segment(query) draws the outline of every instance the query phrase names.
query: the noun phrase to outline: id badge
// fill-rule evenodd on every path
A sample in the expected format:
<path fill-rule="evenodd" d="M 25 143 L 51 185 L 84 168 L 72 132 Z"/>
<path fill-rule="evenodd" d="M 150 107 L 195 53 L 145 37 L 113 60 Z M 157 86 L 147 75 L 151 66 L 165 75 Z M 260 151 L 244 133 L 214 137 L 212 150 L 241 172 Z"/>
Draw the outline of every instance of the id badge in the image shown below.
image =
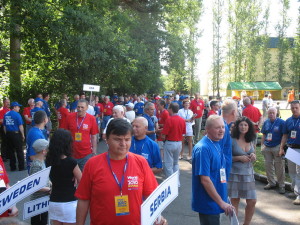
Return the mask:
<path fill-rule="evenodd" d="M 200 110 L 200 106 L 197 106 L 197 110 Z"/>
<path fill-rule="evenodd" d="M 268 133 L 267 136 L 267 141 L 272 141 L 272 133 Z"/>
<path fill-rule="evenodd" d="M 115 205 L 116 215 L 118 216 L 127 215 L 131 214 L 129 212 L 129 206 L 128 195 L 124 195 L 120 196 L 115 196 Z"/>
<path fill-rule="evenodd" d="M 226 183 L 226 175 L 225 168 L 221 168 L 220 171 L 220 179 L 221 183 Z"/>
<path fill-rule="evenodd" d="M 105 112 L 108 110 L 104 109 L 104 113 Z"/>
<path fill-rule="evenodd" d="M 297 133 L 297 131 L 291 131 L 291 137 L 289 138 L 293 139 L 296 139 Z"/>
<path fill-rule="evenodd" d="M 81 142 L 82 140 L 82 133 L 75 133 L 75 141 L 77 142 Z"/>

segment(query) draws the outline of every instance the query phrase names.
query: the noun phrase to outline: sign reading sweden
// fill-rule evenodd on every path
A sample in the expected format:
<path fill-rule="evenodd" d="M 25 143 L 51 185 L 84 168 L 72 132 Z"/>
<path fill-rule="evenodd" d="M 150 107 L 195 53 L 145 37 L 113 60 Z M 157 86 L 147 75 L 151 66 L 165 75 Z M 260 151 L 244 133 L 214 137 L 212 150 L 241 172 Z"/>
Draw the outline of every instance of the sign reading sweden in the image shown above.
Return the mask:
<path fill-rule="evenodd" d="M 156 188 L 152 193 L 143 203 L 141 207 L 141 224 L 144 225 L 150 225 L 154 223 L 154 222 L 160 214 L 178 195 L 178 171 L 174 173 Z"/>
<path fill-rule="evenodd" d="M 1 214 L 14 205 L 18 202 L 35 192 L 42 188 L 46 185 L 49 178 L 49 175 L 51 167 L 49 167 L 36 173 L 30 176 L 25 178 L 0 194 L 0 214 Z"/>

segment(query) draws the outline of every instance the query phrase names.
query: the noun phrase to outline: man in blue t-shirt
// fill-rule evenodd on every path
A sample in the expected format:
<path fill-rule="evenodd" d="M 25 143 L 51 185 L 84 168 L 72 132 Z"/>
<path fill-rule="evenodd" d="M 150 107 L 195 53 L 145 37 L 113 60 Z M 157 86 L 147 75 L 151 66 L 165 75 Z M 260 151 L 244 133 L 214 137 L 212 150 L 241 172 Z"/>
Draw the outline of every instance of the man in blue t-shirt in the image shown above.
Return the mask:
<path fill-rule="evenodd" d="M 150 102 L 148 102 L 145 104 L 143 117 L 147 119 L 148 123 L 148 129 L 147 133 L 146 133 L 148 137 L 154 141 L 156 140 L 156 132 L 157 128 L 156 127 L 157 123 L 155 124 L 152 118 L 154 116 L 155 108 L 154 104 Z"/>
<path fill-rule="evenodd" d="M 134 119 L 132 123 L 134 136 L 132 138 L 132 143 L 129 151 L 136 154 L 143 156 L 148 162 L 149 165 L 153 172 L 154 173 L 160 173 L 162 170 L 162 162 L 160 154 L 160 150 L 158 144 L 149 138 L 146 134 L 146 133 L 148 129 L 148 122 L 145 118 L 141 117 L 137 117 L 139 118 Z"/>
<path fill-rule="evenodd" d="M 298 101 L 292 101 L 291 104 L 291 111 L 293 115 L 289 118 L 286 120 L 285 125 L 283 131 L 284 134 L 281 141 L 280 150 L 279 154 L 282 155 L 284 154 L 284 147 L 286 143 L 289 148 L 291 148 L 299 153 L 300 153 L 300 102 Z M 292 180 L 292 183 L 294 187 L 294 193 L 296 198 L 293 202 L 293 204 L 298 205 L 300 205 L 300 165 L 297 165 L 293 162 L 289 160 L 288 159 L 288 163 L 289 175 Z"/>
<path fill-rule="evenodd" d="M 199 213 L 200 225 L 220 225 L 220 214 L 225 212 L 226 215 L 232 214 L 234 210 L 233 206 L 227 203 L 227 193 L 226 160 L 224 154 L 218 142 L 224 137 L 225 127 L 222 117 L 216 115 L 212 115 L 207 119 L 205 128 L 207 135 L 202 138 L 201 141 L 196 144 L 193 150 L 192 169 L 192 209 Z"/>
<path fill-rule="evenodd" d="M 42 110 L 38 110 L 34 115 L 34 118 L 35 126 L 31 128 L 27 136 L 26 141 L 26 162 L 28 173 L 29 173 L 31 163 L 35 154 L 35 152 L 33 148 L 32 147 L 33 143 L 38 139 L 46 139 L 47 141 L 47 134 L 43 131 L 48 121 L 48 118 L 46 112 Z"/>
<path fill-rule="evenodd" d="M 274 170 L 279 184 L 279 193 L 284 195 L 285 191 L 285 162 L 283 158 L 279 155 L 280 145 L 283 134 L 283 130 L 285 122 L 280 118 L 276 117 L 277 112 L 276 108 L 272 107 L 267 110 L 267 114 L 268 118 L 264 123 L 262 127 L 261 133 L 263 134 L 261 141 L 261 148 L 265 161 L 265 166 L 268 183 L 264 188 L 265 190 L 269 190 L 276 187 L 276 181 L 274 175 Z"/>
<path fill-rule="evenodd" d="M 4 116 L 3 124 L 4 126 L 4 131 L 6 134 L 7 141 L 8 145 L 8 151 L 10 162 L 10 167 L 11 171 L 15 171 L 16 169 L 16 160 L 15 151 L 18 159 L 18 167 L 20 171 L 25 169 L 24 168 L 24 153 L 22 148 L 22 144 L 25 139 L 24 132 L 23 121 L 21 115 L 19 114 L 20 108 L 21 105 L 17 102 L 12 102 L 10 106 L 11 107 L 11 111 L 7 112 Z"/>
<path fill-rule="evenodd" d="M 43 106 L 43 99 L 42 99 L 38 97 L 34 99 L 35 105 L 35 107 L 34 108 L 30 110 L 30 114 L 32 119 L 31 125 L 33 126 L 35 125 L 34 118 L 34 114 L 38 111 L 46 111 L 42 108 Z"/>
<path fill-rule="evenodd" d="M 144 103 L 145 102 L 141 101 L 140 97 L 137 97 L 137 101 L 134 106 L 134 110 L 136 114 L 136 116 L 142 116 L 144 111 Z"/>
<path fill-rule="evenodd" d="M 71 112 L 75 112 L 76 111 L 79 98 L 79 95 L 77 94 L 75 95 L 74 96 L 74 100 L 70 105 L 70 110 Z"/>

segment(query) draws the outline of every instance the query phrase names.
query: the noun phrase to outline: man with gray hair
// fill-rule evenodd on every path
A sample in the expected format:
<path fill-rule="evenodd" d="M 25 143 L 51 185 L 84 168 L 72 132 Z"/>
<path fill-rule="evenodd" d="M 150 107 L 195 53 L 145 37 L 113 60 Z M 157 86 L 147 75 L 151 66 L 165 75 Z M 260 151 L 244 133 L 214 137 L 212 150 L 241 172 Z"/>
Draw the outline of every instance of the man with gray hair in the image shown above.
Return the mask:
<path fill-rule="evenodd" d="M 252 105 L 249 97 L 245 97 L 243 100 L 243 103 L 245 107 L 243 111 L 242 115 L 245 116 L 251 120 L 255 128 L 256 136 L 256 138 L 254 142 L 254 148 L 256 148 L 257 140 L 257 135 L 260 130 L 260 128 L 263 122 L 263 117 L 258 108 Z"/>
<path fill-rule="evenodd" d="M 283 158 L 279 154 L 280 149 L 280 145 L 283 135 L 283 130 L 285 123 L 281 118 L 276 118 L 277 110 L 273 106 L 267 110 L 268 118 L 264 123 L 261 131 L 263 135 L 261 141 L 261 150 L 265 160 L 265 166 L 268 183 L 264 188 L 265 190 L 269 190 L 276 187 L 276 182 L 274 173 L 275 172 L 279 186 L 279 193 L 284 195 L 285 191 L 285 162 Z"/>
<path fill-rule="evenodd" d="M 148 162 L 149 165 L 151 169 L 154 174 L 160 173 L 162 170 L 162 162 L 160 154 L 160 150 L 158 144 L 147 136 L 146 133 L 148 129 L 148 121 L 143 117 L 137 117 L 137 118 L 133 120 L 132 124 L 133 130 L 133 135 L 130 149 L 129 151 L 136 154 L 143 156 Z"/>
<path fill-rule="evenodd" d="M 147 119 L 148 123 L 148 127 L 147 136 L 154 141 L 156 140 L 156 133 L 158 129 L 156 126 L 157 123 L 155 124 L 152 118 L 153 118 L 155 110 L 155 107 L 153 103 L 149 102 L 147 102 L 144 107 L 144 112 L 143 117 Z"/>
<path fill-rule="evenodd" d="M 26 137 L 27 137 L 29 130 L 33 127 L 31 126 L 32 120 L 32 118 L 30 113 L 31 109 L 33 109 L 35 106 L 34 99 L 32 98 L 31 97 L 28 101 L 28 103 L 29 107 L 25 107 L 23 110 L 23 115 L 25 120 L 26 126 Z"/>
<path fill-rule="evenodd" d="M 75 158 L 81 170 L 83 170 L 84 165 L 91 157 L 97 153 L 97 134 L 99 133 L 98 128 L 95 117 L 91 115 L 86 112 L 88 108 L 88 102 L 84 99 L 79 99 L 77 106 L 77 112 L 72 113 L 67 117 L 66 128 L 71 132 L 73 139 L 73 158 Z"/>

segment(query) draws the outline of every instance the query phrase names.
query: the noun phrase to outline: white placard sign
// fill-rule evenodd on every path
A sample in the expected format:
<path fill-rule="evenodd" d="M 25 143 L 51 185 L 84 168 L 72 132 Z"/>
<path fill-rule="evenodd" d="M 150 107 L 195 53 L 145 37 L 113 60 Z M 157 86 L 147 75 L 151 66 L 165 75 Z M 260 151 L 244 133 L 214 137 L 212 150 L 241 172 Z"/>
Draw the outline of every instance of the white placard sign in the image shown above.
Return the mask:
<path fill-rule="evenodd" d="M 287 150 L 285 157 L 289 160 L 293 162 L 298 165 L 300 165 L 300 153 L 292 148 L 289 147 Z"/>
<path fill-rule="evenodd" d="M 45 212 L 48 211 L 49 207 L 49 203 L 50 197 L 48 196 L 46 196 L 24 203 L 23 214 L 23 220 L 25 220 L 37 215 Z"/>
<path fill-rule="evenodd" d="M 25 178 L 11 187 L 0 194 L 0 214 L 1 214 L 14 205 L 18 202 L 35 192 L 47 185 L 48 180 L 51 167 L 49 167 Z"/>
<path fill-rule="evenodd" d="M 155 189 L 149 197 L 145 200 L 141 206 L 141 224 L 144 225 L 152 225 L 156 219 L 160 214 L 178 195 L 178 171 L 177 171 L 168 178 Z"/>
<path fill-rule="evenodd" d="M 171 95 L 175 93 L 174 91 L 165 91 L 164 94 L 167 95 Z"/>
<path fill-rule="evenodd" d="M 100 86 L 96 85 L 94 85 L 85 84 L 84 83 L 83 88 L 84 91 L 99 92 L 100 90 Z"/>

